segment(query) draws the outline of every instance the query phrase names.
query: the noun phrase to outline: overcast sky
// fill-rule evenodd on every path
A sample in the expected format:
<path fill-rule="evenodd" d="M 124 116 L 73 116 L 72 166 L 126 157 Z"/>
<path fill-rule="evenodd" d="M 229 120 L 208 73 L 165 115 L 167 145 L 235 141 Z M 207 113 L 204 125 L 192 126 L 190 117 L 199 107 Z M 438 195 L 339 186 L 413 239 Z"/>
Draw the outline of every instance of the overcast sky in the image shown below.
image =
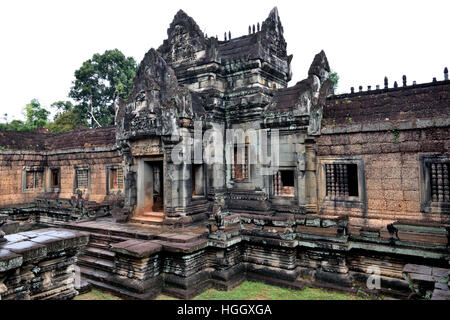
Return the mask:
<path fill-rule="evenodd" d="M 294 55 L 292 64 L 293 76 L 292 85 L 305 77 L 315 54 L 325 49 L 331 68 L 340 74 L 338 93 L 349 92 L 351 86 L 382 85 L 384 76 L 388 76 L 391 86 L 396 79 L 400 85 L 402 75 L 406 74 L 410 83 L 415 79 L 418 83 L 429 82 L 435 77 L 442 81 L 444 66 L 450 67 L 450 0 L 406 1 L 335 1 L 263 0 L 253 1 L 233 0 L 219 1 L 185 0 L 147 1 L 129 0 L 125 1 L 75 0 L 16 0 L 0 2 L 0 33 L 1 39 L 0 62 L 0 116 L 8 112 L 9 120 L 22 118 L 23 106 L 35 97 L 46 107 L 55 101 L 66 99 L 74 77 L 74 71 L 95 53 L 102 53 L 106 50 L 117 48 L 128 56 L 132 56 L 139 62 L 150 48 L 157 48 L 167 36 L 167 29 L 178 9 L 182 9 L 195 20 L 201 29 L 210 36 L 218 35 L 221 41 L 225 31 L 231 31 L 232 38 L 248 34 L 248 25 L 264 21 L 273 7 L 277 6 L 284 29 L 288 52 Z"/>

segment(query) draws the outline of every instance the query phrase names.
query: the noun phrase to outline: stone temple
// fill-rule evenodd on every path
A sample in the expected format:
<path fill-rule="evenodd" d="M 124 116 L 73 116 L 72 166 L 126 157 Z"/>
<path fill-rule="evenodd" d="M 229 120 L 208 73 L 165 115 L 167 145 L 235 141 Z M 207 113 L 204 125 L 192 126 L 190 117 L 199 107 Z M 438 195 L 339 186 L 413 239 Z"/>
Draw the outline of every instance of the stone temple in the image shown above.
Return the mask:
<path fill-rule="evenodd" d="M 353 90 L 347 94 L 335 95 L 328 60 L 323 50 L 314 57 L 305 80 L 290 86 L 292 57 L 288 52 L 278 11 L 275 7 L 264 22 L 249 27 L 247 35 L 236 38 L 226 33 L 223 41 L 204 34 L 194 20 L 180 9 L 167 30 L 167 38 L 158 49 L 150 49 L 140 64 L 129 99 L 120 102 L 115 126 L 53 135 L 46 132 L 0 132 L 0 299 L 70 299 L 91 284 L 131 299 L 150 299 L 161 293 L 189 299 L 210 287 L 228 290 L 246 279 L 299 289 L 306 285 L 354 292 L 358 290 L 400 298 L 449 299 L 450 246 L 450 83 L 446 67 L 443 79 L 422 84 L 408 83 L 406 76 L 391 87 L 386 77 L 382 87 Z"/>

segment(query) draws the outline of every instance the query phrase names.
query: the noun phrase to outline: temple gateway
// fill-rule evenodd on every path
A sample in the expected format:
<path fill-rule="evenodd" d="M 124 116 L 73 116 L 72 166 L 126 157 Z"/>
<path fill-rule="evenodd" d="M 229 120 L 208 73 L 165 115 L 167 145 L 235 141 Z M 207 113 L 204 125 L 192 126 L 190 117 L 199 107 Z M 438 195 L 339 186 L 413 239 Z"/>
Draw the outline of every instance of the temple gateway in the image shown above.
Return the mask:
<path fill-rule="evenodd" d="M 99 287 L 131 299 L 150 299 L 161 293 L 189 299 L 210 287 L 227 290 L 247 279 L 300 289 L 305 285 L 401 298 L 449 299 L 450 247 L 450 81 L 445 67 L 443 79 L 421 84 L 408 82 L 406 77 L 390 86 L 386 77 L 383 85 L 336 95 L 327 56 L 322 50 L 313 57 L 306 79 L 290 86 L 292 57 L 288 52 L 278 11 L 275 7 L 261 24 L 250 26 L 246 35 L 235 38 L 226 32 L 223 40 L 205 35 L 193 19 L 180 9 L 167 30 L 167 38 L 158 49 L 150 49 L 141 62 L 128 100 L 119 102 L 115 126 L 57 134 L 45 132 L 0 132 L 0 299 L 70 299 L 89 286 Z"/>

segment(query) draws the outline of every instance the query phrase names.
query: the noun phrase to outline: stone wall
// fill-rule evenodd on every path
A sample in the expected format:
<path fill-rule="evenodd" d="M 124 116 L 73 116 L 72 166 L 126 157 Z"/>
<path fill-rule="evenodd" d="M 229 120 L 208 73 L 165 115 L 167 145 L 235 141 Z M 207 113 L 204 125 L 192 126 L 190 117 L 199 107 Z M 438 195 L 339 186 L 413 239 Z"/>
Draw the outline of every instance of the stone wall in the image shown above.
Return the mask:
<path fill-rule="evenodd" d="M 89 171 L 89 187 L 83 190 L 83 198 L 91 201 L 100 202 L 118 199 L 113 195 L 108 195 L 107 188 L 107 166 L 114 164 L 121 165 L 122 159 L 115 145 L 115 127 L 77 131 L 66 134 L 54 135 L 44 133 L 45 139 L 41 142 L 43 150 L 32 151 L 28 149 L 16 150 L 16 145 L 8 145 L 4 142 L 4 150 L 0 151 L 0 178 L 2 182 L 0 186 L 0 206 L 4 206 L 34 202 L 36 197 L 61 198 L 70 198 L 76 194 L 75 181 L 75 167 L 86 167 Z M 26 170 L 38 170 L 40 174 L 37 188 L 26 188 Z M 59 186 L 53 187 L 51 181 L 51 169 L 59 169 Z M 3 138 L 7 135 L 13 134 L 5 131 Z M 41 139 L 41 135 L 37 134 L 36 138 Z"/>
<path fill-rule="evenodd" d="M 359 182 L 363 184 L 364 197 L 362 206 L 358 207 L 347 206 L 319 199 L 319 212 L 324 215 L 349 215 L 353 224 L 360 225 L 380 226 L 395 220 L 405 220 L 432 221 L 442 223 L 450 223 L 450 215 L 443 213 L 424 213 L 421 209 L 421 191 L 423 183 L 420 177 L 421 162 L 419 156 L 424 155 L 441 155 L 450 153 L 450 127 L 449 108 L 444 107 L 450 100 L 448 80 L 419 86 L 411 86 L 338 96 L 329 99 L 324 112 L 324 126 L 322 136 L 318 137 L 316 146 L 319 172 L 321 160 L 331 159 L 337 163 L 343 159 L 358 160 L 363 168 L 360 172 L 364 179 Z M 318 179 L 319 189 L 325 185 L 324 177 L 319 174 Z"/>

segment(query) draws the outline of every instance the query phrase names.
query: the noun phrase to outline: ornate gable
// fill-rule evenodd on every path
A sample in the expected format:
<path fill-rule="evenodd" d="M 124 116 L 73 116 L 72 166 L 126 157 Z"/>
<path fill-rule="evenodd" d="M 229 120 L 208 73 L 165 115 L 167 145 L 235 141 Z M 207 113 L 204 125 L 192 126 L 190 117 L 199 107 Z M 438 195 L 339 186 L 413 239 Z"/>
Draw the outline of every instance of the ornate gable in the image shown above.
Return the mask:
<path fill-rule="evenodd" d="M 158 51 L 169 64 L 174 65 L 195 61 L 200 54 L 198 54 L 206 49 L 206 40 L 203 33 L 195 21 L 183 11 L 179 10 L 167 31 L 168 37 Z"/>

